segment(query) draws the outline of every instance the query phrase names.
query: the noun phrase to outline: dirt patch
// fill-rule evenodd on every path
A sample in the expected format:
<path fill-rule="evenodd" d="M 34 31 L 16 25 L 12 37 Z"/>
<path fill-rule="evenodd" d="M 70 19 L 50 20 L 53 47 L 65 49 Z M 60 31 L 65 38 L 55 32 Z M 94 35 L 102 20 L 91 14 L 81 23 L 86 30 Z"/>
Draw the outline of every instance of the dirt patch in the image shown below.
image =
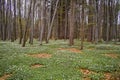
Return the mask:
<path fill-rule="evenodd" d="M 105 73 L 104 76 L 105 76 L 105 80 L 111 80 L 112 76 L 111 73 Z"/>
<path fill-rule="evenodd" d="M 0 76 L 0 80 L 5 80 L 11 76 L 11 74 L 6 74 L 1 77 Z"/>
<path fill-rule="evenodd" d="M 89 75 L 93 73 L 96 73 L 87 69 L 80 69 L 81 72 L 85 75 Z"/>
<path fill-rule="evenodd" d="M 106 54 L 104 55 L 112 58 L 117 58 L 118 56 L 118 54 Z"/>
<path fill-rule="evenodd" d="M 91 77 L 90 79 L 89 75 L 94 73 L 95 75 L 96 72 L 91 71 L 87 69 L 80 69 L 81 73 L 82 72 L 84 76 L 83 75 L 83 80 L 91 80 Z"/>
<path fill-rule="evenodd" d="M 76 53 L 82 53 L 79 49 L 73 48 L 58 48 L 58 50 L 65 50 Z"/>
<path fill-rule="evenodd" d="M 89 69 L 80 69 L 80 70 L 84 75 L 83 79 L 84 78 L 83 80 L 91 80 L 88 76 L 91 74 L 98 74 L 96 72 L 88 70 Z M 106 80 L 114 80 L 112 78 L 112 74 L 110 73 L 104 73 L 105 78 L 103 79 Z"/>
<path fill-rule="evenodd" d="M 31 68 L 39 68 L 44 66 L 42 64 L 38 64 L 36 63 L 37 64 L 33 64 L 32 63 Z"/>
<path fill-rule="evenodd" d="M 49 58 L 53 55 L 45 53 L 40 53 L 42 54 L 29 54 L 29 56 L 39 58 Z"/>

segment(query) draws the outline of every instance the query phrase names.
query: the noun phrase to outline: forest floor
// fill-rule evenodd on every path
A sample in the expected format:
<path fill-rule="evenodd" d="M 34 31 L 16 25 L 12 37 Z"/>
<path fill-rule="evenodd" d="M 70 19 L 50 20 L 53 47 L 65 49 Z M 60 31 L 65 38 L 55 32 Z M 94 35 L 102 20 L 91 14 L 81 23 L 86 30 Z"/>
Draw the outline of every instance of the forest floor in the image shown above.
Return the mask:
<path fill-rule="evenodd" d="M 40 46 L 38 41 L 34 41 L 34 45 L 30 45 L 27 43 L 26 47 L 21 47 L 21 45 L 17 41 L 13 43 L 6 41 L 7 42 L 0 41 L 0 80 L 46 80 L 120 80 L 120 45 L 116 45 L 112 42 L 111 42 L 108 44 L 102 43 L 98 43 L 97 45 L 86 42 L 84 44 L 84 50 L 79 50 L 80 46 L 80 41 L 76 40 L 75 41 L 75 45 L 70 47 L 69 45 L 68 47 L 68 41 L 61 40 L 55 41 L 51 40 L 49 44 L 45 44 L 45 43 L 41 46 Z"/>

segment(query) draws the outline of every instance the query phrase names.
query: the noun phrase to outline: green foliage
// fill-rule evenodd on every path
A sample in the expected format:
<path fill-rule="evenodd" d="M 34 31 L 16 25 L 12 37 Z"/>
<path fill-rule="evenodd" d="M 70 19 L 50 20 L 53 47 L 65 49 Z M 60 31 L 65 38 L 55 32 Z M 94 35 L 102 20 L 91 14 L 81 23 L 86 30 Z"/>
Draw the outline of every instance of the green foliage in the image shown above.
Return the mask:
<path fill-rule="evenodd" d="M 102 45 L 98 45 L 97 44 L 96 49 L 101 50 L 119 50 L 120 48 L 119 46 L 112 45 L 106 44 L 100 44 Z"/>
<path fill-rule="evenodd" d="M 98 74 L 90 74 L 89 77 L 93 80 L 102 80 L 103 78 L 104 73 L 107 72 L 113 73 L 116 71 L 118 71 L 119 73 L 120 68 L 119 61 L 120 63 L 120 58 L 112 58 L 104 56 L 103 54 L 111 53 L 115 53 L 119 55 L 120 57 L 120 52 L 119 45 L 109 44 L 110 45 L 103 44 L 99 44 L 97 45 L 86 42 L 85 43 L 84 47 L 86 48 L 80 52 L 83 52 L 81 53 L 76 53 L 66 50 L 60 50 L 57 48 L 74 48 L 79 49 L 80 45 L 79 46 L 80 42 L 81 41 L 75 40 L 76 41 L 75 45 L 71 47 L 67 45 L 68 43 L 68 41 L 59 40 L 57 41 L 52 41 L 51 39 L 50 43 L 44 45 L 45 41 L 42 46 L 39 46 L 39 42 L 35 40 L 33 45 L 29 45 L 27 41 L 26 47 L 20 47 L 22 46 L 18 44 L 18 41 L 14 42 L 15 43 L 7 42 L 0 42 L 0 76 L 1 76 L 7 73 L 9 73 L 13 75 L 7 80 L 71 80 L 82 80 L 84 74 L 79 70 L 82 69 L 88 69 L 88 70 L 96 72 Z M 29 56 L 27 55 L 30 54 L 36 54 L 40 53 L 47 53 L 52 55 L 52 57 L 50 58 L 37 58 Z M 29 66 L 36 63 L 38 63 L 43 65 L 43 67 L 33 69 Z M 95 48 L 93 49 L 88 49 L 90 48 Z"/>
<path fill-rule="evenodd" d="M 11 80 L 30 80 L 28 79 L 32 77 L 31 74 L 32 76 L 31 72 L 32 73 L 30 69 L 29 68 L 29 67 L 23 65 L 19 66 L 20 67 L 13 65 L 15 66 L 10 66 L 12 67 L 8 69 L 11 70 L 13 75 L 8 79 Z"/>

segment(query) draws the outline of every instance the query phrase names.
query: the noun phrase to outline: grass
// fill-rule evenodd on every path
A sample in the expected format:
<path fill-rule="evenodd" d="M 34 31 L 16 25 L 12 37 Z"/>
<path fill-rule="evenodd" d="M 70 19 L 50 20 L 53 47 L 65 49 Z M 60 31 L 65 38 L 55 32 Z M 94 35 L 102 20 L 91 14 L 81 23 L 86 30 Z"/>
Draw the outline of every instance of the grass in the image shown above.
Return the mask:
<path fill-rule="evenodd" d="M 58 50 L 58 48 L 74 48 L 79 49 L 80 47 L 80 41 L 76 40 L 74 46 L 68 46 L 68 41 L 59 40 L 57 41 L 53 41 L 51 40 L 49 44 L 45 44 L 45 43 L 41 46 L 40 46 L 38 41 L 34 41 L 34 44 L 32 45 L 27 44 L 26 47 L 20 47 L 22 46 L 18 44 L 18 41 L 12 43 L 8 41 L 4 42 L 0 41 L 0 76 L 2 76 L 5 74 L 12 74 L 12 76 L 7 79 L 10 80 L 84 80 L 84 75 L 80 70 L 80 69 L 84 69 L 89 70 L 95 72 L 94 74 L 91 74 L 87 76 L 93 80 L 104 80 L 105 78 L 104 74 L 106 73 L 110 73 L 115 76 L 112 77 L 119 76 L 119 75 L 114 73 L 118 73 L 120 74 L 120 45 L 116 45 L 112 43 L 108 44 L 101 43 L 97 45 L 86 42 L 85 43 L 84 48 L 86 49 L 82 50 L 82 53 L 76 53 L 65 50 Z M 52 55 L 52 57 L 50 58 L 37 58 L 29 56 L 27 55 L 30 54 L 37 54 L 39 53 L 47 53 Z M 35 64 L 35 63 L 44 65 L 43 67 L 32 69 L 30 66 L 30 65 Z M 103 55 L 106 54 L 111 54 L 109 53 L 116 54 L 119 56 L 117 58 L 113 58 Z"/>

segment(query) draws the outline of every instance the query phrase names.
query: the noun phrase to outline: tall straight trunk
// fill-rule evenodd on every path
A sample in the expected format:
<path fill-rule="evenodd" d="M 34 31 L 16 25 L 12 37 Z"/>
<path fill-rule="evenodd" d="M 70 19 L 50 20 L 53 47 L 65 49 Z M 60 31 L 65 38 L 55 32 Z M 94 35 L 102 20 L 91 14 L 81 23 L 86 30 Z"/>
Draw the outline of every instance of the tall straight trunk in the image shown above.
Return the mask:
<path fill-rule="evenodd" d="M 93 23 L 94 25 L 93 21 L 94 23 L 93 18 L 93 13 L 94 15 L 93 10 L 93 0 L 89 0 L 89 4 L 91 8 L 89 8 L 88 17 L 88 28 L 87 37 L 87 41 L 92 42 L 92 40 L 93 34 L 92 36 L 93 30 Z"/>
<path fill-rule="evenodd" d="M 57 11 L 59 0 L 57 0 L 56 3 L 55 9 L 53 15 L 50 26 L 49 27 L 47 38 L 47 41 L 48 43 L 51 35 L 52 29 L 54 22 Z"/>
<path fill-rule="evenodd" d="M 98 22 L 98 1 L 96 1 L 94 2 L 95 8 L 95 23 L 96 21 L 95 26 L 95 44 L 99 43 L 98 42 L 98 31 L 99 33 L 98 28 L 99 28 L 98 25 L 99 27 Z"/>
<path fill-rule="evenodd" d="M 59 36 L 58 38 L 59 33 L 58 35 L 59 22 L 59 18 L 58 20 L 59 16 L 58 14 L 59 14 L 57 10 L 56 17 L 56 23 L 54 24 L 56 24 L 55 28 L 55 32 L 56 36 L 55 34 L 55 40 L 58 40 Z"/>
<path fill-rule="evenodd" d="M 6 38 L 5 33 L 5 28 L 6 30 L 5 21 L 5 1 L 3 0 L 2 3 L 2 28 L 3 32 L 2 30 L 3 34 L 3 41 L 5 41 L 5 36 Z"/>
<path fill-rule="evenodd" d="M 27 10 L 26 5 L 27 7 L 26 3 L 27 5 L 27 0 L 23 0 L 25 1 L 24 4 L 25 2 L 24 7 L 24 18 L 26 19 Z"/>
<path fill-rule="evenodd" d="M 68 5 L 67 6 L 68 2 L 69 1 L 65 0 L 65 29 L 64 36 L 64 40 L 68 39 L 67 38 L 67 33 L 68 21 L 68 13 L 67 9 Z"/>
<path fill-rule="evenodd" d="M 6 9 L 7 7 L 5 14 L 5 39 L 6 41 L 8 37 L 7 33 L 8 35 L 8 23 L 9 19 L 8 16 L 9 4 L 10 3 L 6 2 Z"/>
<path fill-rule="evenodd" d="M 20 33 L 20 37 L 19 44 L 23 43 L 22 42 L 23 34 L 22 25 L 21 16 L 22 18 L 21 13 L 21 0 L 19 0 L 19 23 Z"/>
<path fill-rule="evenodd" d="M 104 13 L 103 17 L 103 21 L 102 34 L 103 40 L 107 41 L 105 40 L 107 40 L 106 37 L 107 33 L 106 35 L 107 31 L 106 33 L 107 25 L 107 13 L 106 15 L 107 11 L 106 4 L 106 0 L 105 1 L 103 0 L 104 4 L 103 8 L 104 6 L 104 11 L 103 15 Z"/>
<path fill-rule="evenodd" d="M 74 33 L 75 21 L 75 0 L 71 0 L 70 7 L 71 5 L 70 13 L 70 17 L 69 15 L 70 19 L 70 29 L 69 40 L 69 44 L 70 46 L 74 45 Z"/>
<path fill-rule="evenodd" d="M 38 29 L 39 32 L 38 37 L 38 41 L 40 41 L 41 29 L 41 1 L 39 1 L 38 12 L 38 20 L 39 20 L 38 24 L 39 30 Z"/>
<path fill-rule="evenodd" d="M 5 39 L 6 41 L 8 37 L 7 33 L 8 35 L 8 20 L 9 22 L 8 14 L 9 10 L 8 12 L 9 8 L 9 4 L 10 3 L 6 2 L 6 9 L 7 7 L 5 14 Z"/>
<path fill-rule="evenodd" d="M 47 10 L 49 10 L 46 6 L 45 9 L 45 14 L 43 15 L 47 16 L 45 18 L 44 24 L 45 22 L 45 29 L 44 27 L 45 34 L 44 39 L 45 37 L 45 41 L 47 44 L 47 40 L 48 28 L 48 18 L 49 16 L 48 15 L 49 11 Z M 47 5 L 47 0 L 46 3 Z"/>
<path fill-rule="evenodd" d="M 100 3 L 100 5 L 98 11 L 98 16 L 99 14 L 98 19 L 99 32 L 99 38 L 98 36 L 100 42 L 102 39 L 102 32 L 103 20 L 103 1 L 101 0 Z"/>
<path fill-rule="evenodd" d="M 10 22 L 9 20 L 10 26 L 9 25 L 10 28 L 9 33 L 11 41 L 12 43 L 13 37 L 13 21 L 12 23 L 13 20 L 12 15 L 13 17 L 12 12 L 12 0 L 8 0 L 10 1 L 10 17 L 9 15 L 10 19 Z"/>
<path fill-rule="evenodd" d="M 81 49 L 82 51 L 84 44 L 83 46 L 84 38 L 84 0 L 82 0 L 82 20 L 81 33 Z"/>
<path fill-rule="evenodd" d="M 106 6 L 107 12 L 106 11 L 107 17 L 107 25 L 106 36 L 107 40 L 106 40 L 108 43 L 109 39 L 109 32 L 110 28 L 109 24 L 110 26 L 109 19 L 109 9 L 110 5 L 109 4 L 109 0 L 107 0 L 107 8 Z"/>
<path fill-rule="evenodd" d="M 120 6 L 119 0 L 115 3 L 115 1 L 111 2 L 114 4 L 112 4 L 114 8 L 113 9 L 113 17 L 115 24 L 114 23 L 115 31 L 115 42 L 117 42 L 117 38 L 119 42 L 120 40 L 120 24 L 117 24 L 120 23 L 120 21 L 118 22 L 118 17 L 120 13 L 119 12 L 119 4 Z M 116 6 L 113 5 L 116 4 Z M 120 19 L 120 18 L 119 17 L 119 19 Z"/>
<path fill-rule="evenodd" d="M 63 13 L 63 7 L 64 3 L 63 5 L 63 0 L 61 0 L 60 2 L 60 6 L 59 10 L 60 8 L 59 17 L 60 17 L 59 22 L 60 33 L 59 34 L 59 38 L 62 39 L 64 38 L 64 34 L 63 27 L 64 29 L 63 20 L 64 20 Z"/>
<path fill-rule="evenodd" d="M 2 1 L 0 0 L 0 38 L 2 41 Z"/>
<path fill-rule="evenodd" d="M 32 4 L 32 0 L 30 2 L 29 13 L 28 11 L 28 16 L 26 24 L 24 33 L 23 38 L 23 42 L 22 47 L 26 47 L 25 46 L 27 39 L 28 28 L 30 23 L 30 16 Z"/>
<path fill-rule="evenodd" d="M 47 27 L 48 30 L 46 31 L 49 31 L 51 22 L 51 17 L 52 13 L 51 9 L 52 11 L 52 1 L 50 0 L 50 4 L 51 4 L 48 11 L 48 29 Z M 47 37 L 48 39 L 48 33 L 46 36 L 46 43 L 48 43 Z"/>
<path fill-rule="evenodd" d="M 7 26 L 8 26 L 7 29 L 7 39 L 10 40 L 11 38 L 11 20 L 12 22 L 11 18 L 12 14 L 11 16 L 11 0 L 10 0 L 6 3 L 8 3 L 8 22 Z M 9 24 L 10 25 L 8 25 L 8 24 Z"/>
<path fill-rule="evenodd" d="M 40 41 L 40 45 L 42 45 L 43 36 L 44 32 L 45 22 L 45 0 L 42 0 L 41 3 L 41 28 Z"/>
<path fill-rule="evenodd" d="M 16 0 L 12 0 L 14 1 L 14 20 L 13 24 L 14 22 L 13 27 L 13 34 L 14 38 L 13 41 L 17 39 L 16 28 Z"/>
<path fill-rule="evenodd" d="M 29 42 L 32 46 L 33 42 L 34 32 L 34 19 L 35 13 L 34 9 L 35 9 L 36 0 L 34 0 L 33 3 L 32 8 L 32 12 L 31 16 L 32 22 L 31 21 L 32 26 L 31 24 L 30 35 L 30 40 Z"/>

